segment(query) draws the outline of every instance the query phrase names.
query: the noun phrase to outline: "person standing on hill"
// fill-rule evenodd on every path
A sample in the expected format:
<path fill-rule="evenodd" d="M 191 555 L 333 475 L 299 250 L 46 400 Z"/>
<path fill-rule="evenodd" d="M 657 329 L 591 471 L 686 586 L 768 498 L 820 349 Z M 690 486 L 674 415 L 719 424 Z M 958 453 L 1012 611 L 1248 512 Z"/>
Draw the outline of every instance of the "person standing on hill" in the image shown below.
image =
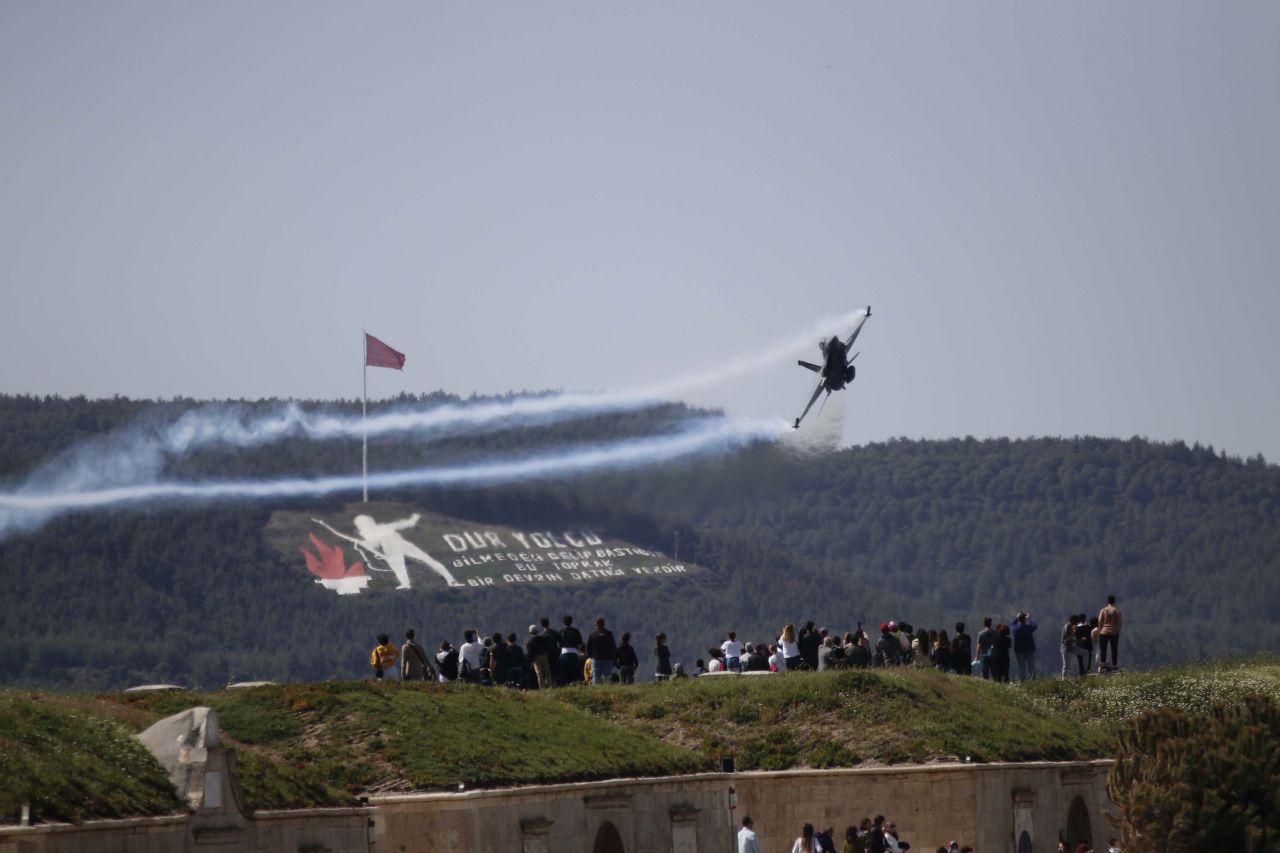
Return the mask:
<path fill-rule="evenodd" d="M 1020 612 L 1011 630 L 1014 654 L 1018 664 L 1020 682 L 1036 678 L 1036 647 L 1034 634 L 1038 626 L 1031 618 L 1029 612 Z"/>
<path fill-rule="evenodd" d="M 592 684 L 597 685 L 602 685 L 607 683 L 615 665 L 617 657 L 617 648 L 613 633 L 606 628 L 604 617 L 599 617 L 595 623 L 596 629 L 590 636 L 588 640 L 586 650 L 592 666 Z"/>
<path fill-rule="evenodd" d="M 1008 683 L 1009 681 L 1011 639 L 1009 626 L 1002 623 L 996 629 L 996 633 L 992 643 L 990 658 L 991 663 L 992 679 L 999 683 Z"/>
<path fill-rule="evenodd" d="M 983 679 L 992 679 L 991 653 L 997 632 L 992 626 L 992 618 L 987 616 L 982 619 L 983 628 L 977 636 L 977 657 L 981 663 Z"/>
<path fill-rule="evenodd" d="M 787 671 L 799 668 L 803 659 L 794 624 L 788 623 L 783 628 L 777 642 L 779 649 L 785 660 L 785 667 L 779 667 L 779 671 Z"/>
<path fill-rule="evenodd" d="M 456 681 L 459 674 L 458 651 L 446 640 L 441 643 L 440 649 L 436 656 L 439 673 L 439 682 L 444 683 Z"/>
<path fill-rule="evenodd" d="M 374 669 L 374 677 L 379 680 L 383 679 L 386 673 L 391 673 L 393 678 L 396 671 L 396 663 L 399 653 L 395 646 L 391 645 L 389 635 L 380 633 L 377 637 L 377 644 L 371 654 L 371 665 Z"/>
<path fill-rule="evenodd" d="M 633 684 L 635 675 L 638 668 L 638 657 L 631 643 L 631 637 L 630 633 L 624 633 L 621 638 L 621 642 L 618 648 L 617 657 L 617 663 L 621 684 Z"/>
<path fill-rule="evenodd" d="M 560 631 L 560 667 L 561 685 L 567 685 L 574 684 L 582 681 L 583 671 L 583 661 L 579 653 L 579 647 L 583 645 L 583 639 L 581 633 L 573 624 L 573 616 L 565 615 L 562 620 L 564 626 Z"/>
<path fill-rule="evenodd" d="M 1076 653 L 1076 615 L 1072 614 L 1066 621 L 1062 630 L 1060 645 L 1061 659 L 1061 678 L 1066 679 L 1070 674 L 1070 664 Z"/>
<path fill-rule="evenodd" d="M 972 675 L 972 670 L 971 664 L 972 650 L 971 638 L 965 632 L 965 624 L 958 621 L 955 625 L 955 634 L 952 640 L 951 667 L 956 674 L 965 675 Z"/>
<path fill-rule="evenodd" d="M 870 831 L 866 836 L 866 853 L 886 853 L 887 847 L 887 841 L 885 836 L 884 825 L 885 819 L 883 815 L 877 815 L 874 820 Z"/>
<path fill-rule="evenodd" d="M 533 671 L 538 689 L 543 690 L 549 689 L 553 683 L 551 673 L 548 648 L 549 644 L 547 637 L 541 633 L 537 625 L 529 625 L 529 637 L 525 644 L 526 657 Z"/>
<path fill-rule="evenodd" d="M 1101 668 L 1108 668 L 1108 646 L 1111 652 L 1109 665 L 1112 670 L 1118 668 L 1118 643 L 1120 635 L 1122 619 L 1121 612 L 1115 605 L 1116 597 L 1112 595 L 1107 595 L 1107 604 L 1100 612 L 1098 618 L 1100 641 L 1099 660 Z"/>
<path fill-rule="evenodd" d="M 667 635 L 663 633 L 656 634 L 654 651 L 655 659 L 655 681 L 665 681 L 672 677 L 673 672 L 670 649 L 667 644 Z"/>
<path fill-rule="evenodd" d="M 416 642 L 414 629 L 407 629 L 405 633 L 405 642 L 401 649 L 401 678 L 405 681 L 420 681 L 434 678 L 434 672 L 430 664 L 426 653 L 422 646 Z"/>
<path fill-rule="evenodd" d="M 551 684 L 557 687 L 560 683 L 559 660 L 560 656 L 561 640 L 559 632 L 552 628 L 548 617 L 541 617 L 540 622 L 543 636 L 547 639 L 548 656 L 551 675 Z"/>
<path fill-rule="evenodd" d="M 1076 640 L 1075 647 L 1079 676 L 1082 677 L 1092 669 L 1093 655 L 1093 646 L 1091 638 L 1092 629 L 1085 614 L 1077 614 L 1076 621 L 1075 636 Z"/>
<path fill-rule="evenodd" d="M 800 655 L 806 667 L 811 671 L 817 671 L 818 665 L 818 655 L 821 642 L 821 637 L 816 629 L 813 621 L 808 621 L 799 633 L 797 642 L 799 647 Z"/>
<path fill-rule="evenodd" d="M 726 668 L 730 671 L 741 673 L 742 669 L 742 664 L 741 659 L 743 646 L 736 638 L 736 632 L 730 631 L 727 636 L 727 638 L 721 645 L 721 649 L 724 654 Z"/>

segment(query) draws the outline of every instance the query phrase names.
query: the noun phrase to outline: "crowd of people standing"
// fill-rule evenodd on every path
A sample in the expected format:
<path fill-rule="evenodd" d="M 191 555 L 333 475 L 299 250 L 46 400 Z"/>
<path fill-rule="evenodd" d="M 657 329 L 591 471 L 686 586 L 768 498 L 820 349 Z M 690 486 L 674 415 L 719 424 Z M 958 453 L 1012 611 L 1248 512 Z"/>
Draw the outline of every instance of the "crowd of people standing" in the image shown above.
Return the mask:
<path fill-rule="evenodd" d="M 774 642 L 742 642 L 734 630 L 694 662 L 692 673 L 674 661 L 666 633 L 655 635 L 652 653 L 654 681 L 726 673 L 783 673 L 796 670 L 823 671 L 842 668 L 914 666 L 1008 682 L 1013 661 L 1020 681 L 1037 677 L 1037 622 L 1025 611 L 1016 614 L 1009 625 L 984 616 L 981 629 L 971 637 L 962 621 L 954 623 L 951 630 L 917 628 L 905 621 L 891 620 L 880 624 L 874 641 L 861 623 L 844 634 L 817 627 L 811 620 L 798 629 L 794 623 L 784 624 Z M 370 661 L 375 677 L 500 685 L 524 689 L 546 689 L 578 684 L 634 683 L 640 668 L 640 658 L 628 632 L 617 639 L 602 617 L 595 620 L 593 629 L 585 638 L 569 614 L 555 627 L 547 617 L 530 626 L 522 643 L 515 633 L 483 635 L 476 629 L 465 630 L 460 648 L 445 640 L 431 653 L 417 641 L 414 630 L 406 630 L 403 644 L 397 647 L 387 634 L 379 634 Z M 1083 613 L 1068 616 L 1061 635 L 1062 677 L 1067 677 L 1074 658 L 1080 675 L 1117 668 L 1121 615 L 1112 594 L 1097 618 L 1087 619 Z"/>

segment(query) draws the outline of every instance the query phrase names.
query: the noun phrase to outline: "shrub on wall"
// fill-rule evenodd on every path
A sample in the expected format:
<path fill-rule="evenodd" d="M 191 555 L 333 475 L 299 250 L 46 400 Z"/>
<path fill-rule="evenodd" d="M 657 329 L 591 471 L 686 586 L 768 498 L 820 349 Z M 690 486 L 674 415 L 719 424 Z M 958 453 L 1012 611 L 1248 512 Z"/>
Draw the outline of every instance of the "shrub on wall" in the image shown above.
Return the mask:
<path fill-rule="evenodd" d="M 1255 695 L 1237 703 L 1217 702 L 1200 714 L 1169 708 L 1145 714 L 1126 725 L 1119 735 L 1117 762 L 1108 778 L 1108 791 L 1113 801 L 1123 810 L 1122 825 L 1127 853 L 1196 853 L 1212 849 L 1263 853 L 1280 848 L 1280 722 L 1280 704 L 1270 697 Z"/>

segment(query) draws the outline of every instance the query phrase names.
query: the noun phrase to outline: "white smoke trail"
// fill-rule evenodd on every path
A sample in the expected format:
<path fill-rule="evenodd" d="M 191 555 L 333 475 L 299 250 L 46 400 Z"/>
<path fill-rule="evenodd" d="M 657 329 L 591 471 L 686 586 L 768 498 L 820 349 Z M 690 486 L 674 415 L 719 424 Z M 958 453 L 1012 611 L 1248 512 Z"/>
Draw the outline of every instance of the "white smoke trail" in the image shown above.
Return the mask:
<path fill-rule="evenodd" d="M 796 353 L 814 348 L 818 338 L 852 326 L 866 313 L 861 310 L 843 315 L 824 318 L 792 336 L 774 342 L 747 356 L 729 357 L 709 367 L 664 381 L 626 390 L 599 392 L 569 392 L 478 403 L 437 405 L 426 409 L 396 410 L 373 415 L 367 419 L 307 412 L 294 403 L 277 412 L 246 422 L 227 417 L 225 410 L 205 408 L 188 412 L 164 432 L 161 438 L 164 450 L 177 456 L 200 447 L 219 444 L 241 447 L 259 446 L 291 437 L 318 439 L 355 438 L 367 428 L 370 437 L 409 431 L 438 436 L 456 434 L 480 426 L 497 425 L 504 429 L 522 428 L 608 412 L 643 408 L 663 403 L 688 392 L 713 387 L 774 366 Z"/>
<path fill-rule="evenodd" d="M 449 486 L 506 483 L 559 478 L 596 471 L 619 471 L 663 463 L 690 456 L 726 452 L 756 443 L 777 440 L 790 429 L 785 422 L 714 417 L 703 419 L 673 434 L 543 452 L 523 458 L 506 458 L 452 466 L 422 468 L 371 474 L 369 484 L 382 490 L 413 486 Z M 189 482 L 165 481 L 84 491 L 0 495 L 0 535 L 26 525 L 28 515 L 44 521 L 55 515 L 77 510 L 153 502 L 241 500 L 276 497 L 321 496 L 344 492 L 360 492 L 363 480 L 359 474 L 313 478 Z"/>
<path fill-rule="evenodd" d="M 256 447 L 294 437 L 321 440 L 359 437 L 367 425 L 358 417 L 307 411 L 294 402 L 268 414 L 245 418 L 239 406 L 216 404 L 187 412 L 169 424 L 137 425 L 77 446 L 36 469 L 0 506 L 14 506 L 8 498 L 63 496 L 79 493 L 100 494 L 158 482 L 168 461 L 209 446 Z M 784 362 L 787 358 L 813 347 L 819 338 L 853 326 L 865 312 L 859 311 L 819 320 L 807 328 L 743 356 L 726 356 L 704 368 L 675 378 L 627 390 L 598 392 L 569 392 L 466 404 L 450 404 L 378 413 L 366 419 L 369 436 L 411 432 L 423 438 L 440 438 L 481 429 L 488 431 L 524 428 L 611 412 L 628 411 L 658 405 L 687 392 L 719 385 Z M 0 516 L 0 537 L 15 527 L 31 527 L 43 522 L 31 508 L 20 525 Z"/>

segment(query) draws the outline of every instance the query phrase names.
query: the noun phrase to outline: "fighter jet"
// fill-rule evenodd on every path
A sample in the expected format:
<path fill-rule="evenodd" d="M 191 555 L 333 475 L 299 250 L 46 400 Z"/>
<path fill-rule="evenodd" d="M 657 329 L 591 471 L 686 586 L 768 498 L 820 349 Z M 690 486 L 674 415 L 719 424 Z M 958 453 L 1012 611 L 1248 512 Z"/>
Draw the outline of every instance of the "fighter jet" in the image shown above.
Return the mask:
<path fill-rule="evenodd" d="M 819 365 L 800 360 L 799 365 L 820 374 L 820 380 L 801 416 L 796 419 L 793 428 L 798 429 L 802 420 L 825 390 L 828 396 L 834 391 L 842 390 L 855 378 L 856 370 L 852 363 L 859 353 L 847 358 L 848 352 L 866 321 L 871 315 L 870 305 L 846 341 L 835 335 L 823 339 L 818 343 L 823 355 L 823 364 Z"/>

